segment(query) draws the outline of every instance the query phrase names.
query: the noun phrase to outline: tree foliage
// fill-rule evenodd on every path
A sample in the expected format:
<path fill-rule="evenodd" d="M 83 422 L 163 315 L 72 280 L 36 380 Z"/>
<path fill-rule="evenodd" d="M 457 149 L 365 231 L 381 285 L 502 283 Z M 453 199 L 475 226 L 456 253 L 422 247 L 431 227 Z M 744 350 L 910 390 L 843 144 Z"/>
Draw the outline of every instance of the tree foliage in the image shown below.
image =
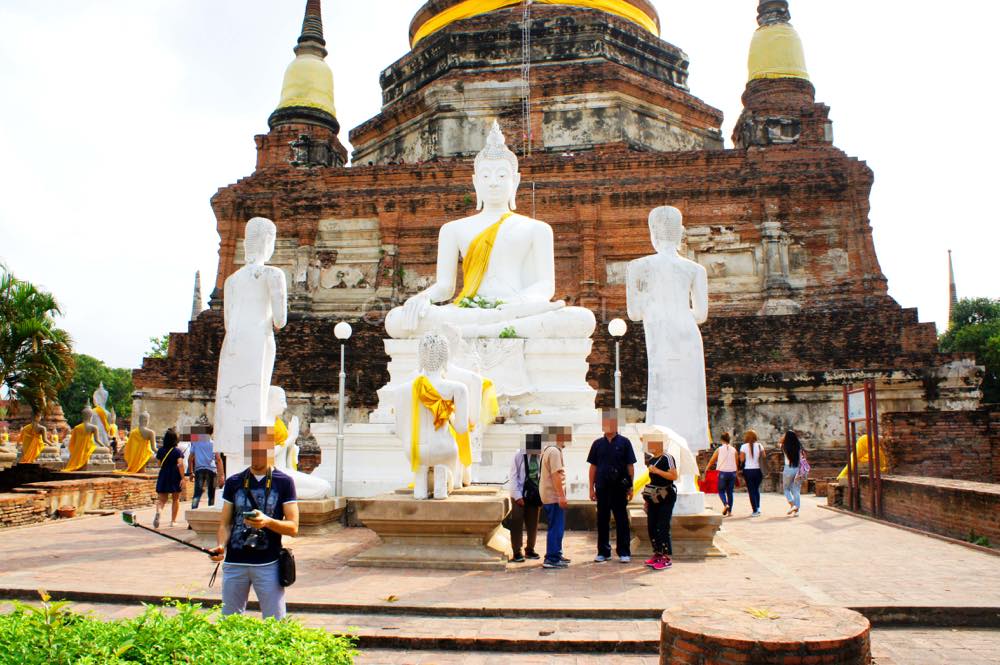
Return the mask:
<path fill-rule="evenodd" d="M 978 363 L 985 366 L 985 375 L 983 384 L 984 402 L 1000 403 L 1000 300 L 986 298 L 962 299 L 953 309 L 950 329 L 939 338 L 940 350 L 947 352 L 960 352 L 975 353 Z"/>
<path fill-rule="evenodd" d="M 54 296 L 30 283 L 16 278 L 5 266 L 0 265 L 0 386 L 15 405 L 19 401 L 28 405 L 33 411 L 44 412 L 48 404 L 55 401 L 59 392 L 71 382 L 74 370 L 71 337 L 56 325 L 55 316 L 62 313 Z"/>
<path fill-rule="evenodd" d="M 146 357 L 151 358 L 167 358 L 169 346 L 169 334 L 165 334 L 158 337 L 150 337 L 149 340 L 151 347 L 149 351 L 147 352 Z"/>
<path fill-rule="evenodd" d="M 102 382 L 109 394 L 107 408 L 115 410 L 117 416 L 130 419 L 132 407 L 132 394 L 134 390 L 130 369 L 111 368 L 98 359 L 84 354 L 76 354 L 74 358 L 76 363 L 76 372 L 71 383 L 59 394 L 59 401 L 63 409 L 66 419 L 71 426 L 78 425 L 82 418 L 81 412 Z"/>

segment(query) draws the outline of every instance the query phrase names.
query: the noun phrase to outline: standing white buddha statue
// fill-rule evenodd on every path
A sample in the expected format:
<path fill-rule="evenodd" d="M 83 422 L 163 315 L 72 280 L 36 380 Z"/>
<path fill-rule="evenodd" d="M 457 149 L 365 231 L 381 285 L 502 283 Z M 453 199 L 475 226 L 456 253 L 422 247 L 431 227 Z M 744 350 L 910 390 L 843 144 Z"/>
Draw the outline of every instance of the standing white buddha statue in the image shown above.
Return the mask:
<path fill-rule="evenodd" d="M 709 443 L 704 351 L 699 325 L 707 320 L 708 310 L 707 272 L 703 266 L 679 255 L 678 251 L 683 237 L 682 215 L 678 209 L 668 206 L 654 209 L 648 217 L 652 243 L 657 253 L 630 262 L 626 270 L 627 312 L 630 320 L 644 322 L 648 364 L 646 424 L 665 426 L 678 433 L 694 452 L 707 448 Z"/>
<path fill-rule="evenodd" d="M 453 478 L 458 461 L 458 448 L 455 436 L 467 433 L 469 420 L 469 393 L 464 383 L 445 378 L 449 354 L 448 340 L 443 336 L 435 333 L 428 333 L 421 338 L 419 345 L 420 374 L 414 379 L 403 384 L 395 390 L 395 414 L 396 432 L 404 445 L 404 452 L 414 474 L 414 499 L 428 499 L 428 476 L 430 468 L 434 470 L 434 499 L 446 499 L 453 486 L 461 486 L 461 478 Z"/>
<path fill-rule="evenodd" d="M 299 432 L 299 420 L 297 416 L 293 417 L 287 427 L 281 417 L 287 409 L 287 401 L 285 391 L 278 386 L 270 386 L 268 393 L 268 399 L 266 413 L 266 422 L 274 426 L 275 446 L 275 466 L 291 477 L 294 481 L 297 495 L 300 500 L 313 500 L 326 498 L 332 496 L 334 490 L 327 481 L 316 476 L 299 472 L 296 467 L 298 447 L 295 443 Z"/>
<path fill-rule="evenodd" d="M 496 338 L 510 328 L 520 338 L 589 338 L 596 325 L 594 314 L 585 308 L 567 307 L 563 301 L 552 301 L 555 291 L 555 270 L 552 228 L 547 223 L 516 213 L 516 194 L 520 181 L 517 156 L 507 148 L 498 123 L 494 122 L 485 146 L 475 159 L 473 182 L 477 196 L 477 215 L 445 223 L 439 232 L 435 281 L 432 285 L 409 298 L 403 306 L 391 310 L 386 320 L 386 330 L 392 338 L 418 338 L 425 332 L 439 330 L 443 324 L 450 323 L 459 327 L 462 336 Z M 462 258 L 463 288 L 456 296 L 457 263 Z"/>
<path fill-rule="evenodd" d="M 227 455 L 227 472 L 231 474 L 241 472 L 249 462 L 244 456 L 244 433 L 248 428 L 267 424 L 267 403 L 276 350 L 274 331 L 283 327 L 287 319 L 287 291 L 285 273 L 279 268 L 265 264 L 273 255 L 277 229 L 271 220 L 256 217 L 247 222 L 244 243 L 246 264 L 226 279 L 224 287 L 224 319 L 226 332 L 219 359 L 214 421 L 216 450 Z"/>

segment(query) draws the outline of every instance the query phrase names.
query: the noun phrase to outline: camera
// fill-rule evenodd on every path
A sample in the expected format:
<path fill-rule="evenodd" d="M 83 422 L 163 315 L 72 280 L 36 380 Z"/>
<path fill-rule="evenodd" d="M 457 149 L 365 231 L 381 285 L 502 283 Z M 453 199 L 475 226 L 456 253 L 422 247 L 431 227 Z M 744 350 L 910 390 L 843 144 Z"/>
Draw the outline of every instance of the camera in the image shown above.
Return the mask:
<path fill-rule="evenodd" d="M 268 545 L 268 540 L 267 535 L 262 530 L 256 529 L 249 529 L 244 539 L 244 547 L 248 549 L 259 550 L 267 549 Z"/>

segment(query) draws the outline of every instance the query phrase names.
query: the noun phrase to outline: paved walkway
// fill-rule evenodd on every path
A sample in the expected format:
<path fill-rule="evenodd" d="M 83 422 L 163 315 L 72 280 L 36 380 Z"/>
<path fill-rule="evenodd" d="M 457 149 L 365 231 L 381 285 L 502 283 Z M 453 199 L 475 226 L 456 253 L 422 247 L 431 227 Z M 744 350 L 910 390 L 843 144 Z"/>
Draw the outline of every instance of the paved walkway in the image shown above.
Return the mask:
<path fill-rule="evenodd" d="M 720 539 L 730 558 L 676 563 L 672 570 L 654 573 L 640 564 L 593 563 L 593 533 L 569 533 L 564 548 L 574 564 L 566 571 L 548 571 L 536 563 L 510 565 L 507 572 L 422 571 L 399 569 L 347 568 L 346 561 L 375 541 L 367 529 L 346 529 L 324 537 L 299 539 L 294 545 L 299 571 L 297 584 L 289 590 L 288 601 L 405 608 L 438 608 L 613 609 L 652 610 L 697 597 L 795 598 L 846 606 L 1000 606 L 1000 558 L 942 541 L 818 508 L 820 500 L 805 496 L 801 518 L 785 518 L 783 498 L 765 494 L 764 517 L 752 519 L 741 495 L 736 516 L 726 519 Z M 5 531 L 0 539 L 0 589 L 40 589 L 218 598 L 218 588 L 206 588 L 214 564 L 198 553 L 122 523 L 118 516 L 85 518 Z M 194 533 L 178 527 L 165 532 L 186 537 Z M 152 510 L 140 511 L 140 517 L 150 524 Z"/>

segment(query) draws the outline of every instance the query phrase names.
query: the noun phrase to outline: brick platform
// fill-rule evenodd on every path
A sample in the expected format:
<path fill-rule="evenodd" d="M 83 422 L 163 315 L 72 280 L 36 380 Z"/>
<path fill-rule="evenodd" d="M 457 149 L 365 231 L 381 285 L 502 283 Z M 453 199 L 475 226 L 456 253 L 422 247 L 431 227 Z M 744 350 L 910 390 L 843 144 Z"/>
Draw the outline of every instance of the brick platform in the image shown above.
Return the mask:
<path fill-rule="evenodd" d="M 764 602 L 715 600 L 690 602 L 667 610 L 662 616 L 660 665 L 725 665 L 751 662 L 760 665 L 778 665 L 812 663 L 847 665 L 868 665 L 871 661 L 869 621 L 859 613 L 842 608 L 822 607 L 796 601 Z"/>

